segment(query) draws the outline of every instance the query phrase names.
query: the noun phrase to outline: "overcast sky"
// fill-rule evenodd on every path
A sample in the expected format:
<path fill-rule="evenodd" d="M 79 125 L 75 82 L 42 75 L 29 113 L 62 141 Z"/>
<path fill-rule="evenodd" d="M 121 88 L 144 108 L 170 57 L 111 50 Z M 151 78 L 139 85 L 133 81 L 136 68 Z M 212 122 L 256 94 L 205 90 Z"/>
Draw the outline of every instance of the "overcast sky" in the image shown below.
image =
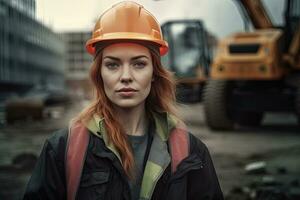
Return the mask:
<path fill-rule="evenodd" d="M 202 19 L 204 22 L 208 30 L 219 37 L 223 37 L 233 32 L 243 30 L 243 23 L 241 17 L 233 0 L 162 0 L 158 1 L 150 0 L 133 0 L 141 4 L 155 16 L 161 24 L 162 23 L 171 19 L 180 19 L 184 18 L 197 19 Z M 122 0 L 36 0 L 37 18 L 55 31 L 59 32 L 74 31 L 88 31 L 92 30 L 96 20 L 101 13 L 112 6 L 114 4 Z M 263 0 L 269 2 L 284 2 L 281 0 Z M 277 11 L 278 6 L 271 6 L 271 9 Z"/>

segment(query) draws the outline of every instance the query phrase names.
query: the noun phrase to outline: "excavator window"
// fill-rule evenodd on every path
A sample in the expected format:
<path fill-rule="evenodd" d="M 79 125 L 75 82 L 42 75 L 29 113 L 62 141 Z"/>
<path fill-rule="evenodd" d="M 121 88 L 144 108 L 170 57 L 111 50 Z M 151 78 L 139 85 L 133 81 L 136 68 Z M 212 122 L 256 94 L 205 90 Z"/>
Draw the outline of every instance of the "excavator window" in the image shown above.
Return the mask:
<path fill-rule="evenodd" d="M 170 69 L 175 72 L 177 76 L 182 77 L 192 77 L 196 76 L 195 68 L 199 66 L 206 67 L 204 63 L 208 60 L 207 56 L 208 48 L 206 44 L 205 33 L 201 22 L 198 19 L 197 22 L 193 21 L 174 21 L 164 24 L 162 27 L 165 39 L 168 41 L 170 49 L 168 55 L 164 56 L 162 60 L 164 66 L 169 66 L 169 70 Z"/>

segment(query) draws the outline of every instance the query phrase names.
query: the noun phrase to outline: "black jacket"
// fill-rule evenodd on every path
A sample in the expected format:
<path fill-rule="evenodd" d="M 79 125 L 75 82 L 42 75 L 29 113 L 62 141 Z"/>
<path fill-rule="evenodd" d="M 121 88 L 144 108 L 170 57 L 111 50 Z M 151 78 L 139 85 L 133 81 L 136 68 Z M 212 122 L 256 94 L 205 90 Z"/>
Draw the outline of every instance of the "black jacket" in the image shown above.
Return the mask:
<path fill-rule="evenodd" d="M 189 134 L 190 140 L 190 155 L 179 164 L 176 172 L 171 175 L 171 170 L 169 165 L 163 174 L 156 185 L 151 199 L 160 200 L 222 200 L 223 196 L 208 149 L 201 141 L 191 134 Z M 90 140 L 82 175 L 77 195 L 77 199 L 90 200 L 99 200 L 103 199 L 108 200 L 130 200 L 130 192 L 127 179 L 123 169 L 118 159 L 113 152 L 108 149 L 102 139 L 90 133 Z M 65 156 L 65 152 L 68 130 L 64 129 L 56 132 L 46 141 L 31 178 L 27 186 L 24 196 L 24 200 L 46 199 L 57 200 L 61 200 L 66 199 L 65 166 L 64 167 Z"/>

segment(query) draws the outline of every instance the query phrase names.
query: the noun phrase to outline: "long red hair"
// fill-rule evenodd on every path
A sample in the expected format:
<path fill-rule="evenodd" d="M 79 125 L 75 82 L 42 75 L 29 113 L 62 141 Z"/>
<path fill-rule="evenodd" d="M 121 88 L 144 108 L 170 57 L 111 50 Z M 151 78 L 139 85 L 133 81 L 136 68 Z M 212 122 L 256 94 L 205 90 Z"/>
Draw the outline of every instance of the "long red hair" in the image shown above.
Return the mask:
<path fill-rule="evenodd" d="M 132 151 L 129 142 L 128 144 L 127 134 L 123 130 L 121 125 L 114 116 L 114 112 L 112 102 L 107 97 L 104 90 L 103 81 L 101 76 L 102 52 L 100 52 L 93 63 L 90 70 L 90 77 L 94 87 L 95 95 L 94 101 L 81 112 L 76 119 L 79 121 L 85 122 L 90 120 L 95 113 L 104 118 L 104 122 L 108 137 L 109 142 L 113 143 L 120 155 L 124 170 L 128 177 L 133 177 L 134 165 L 134 160 Z M 154 78 L 149 95 L 146 99 L 145 108 L 146 106 L 146 111 L 151 117 L 150 112 L 167 112 L 176 116 L 177 116 L 175 89 L 176 85 L 172 73 L 162 66 L 160 56 L 149 48 L 150 51 L 153 65 L 153 76 Z"/>

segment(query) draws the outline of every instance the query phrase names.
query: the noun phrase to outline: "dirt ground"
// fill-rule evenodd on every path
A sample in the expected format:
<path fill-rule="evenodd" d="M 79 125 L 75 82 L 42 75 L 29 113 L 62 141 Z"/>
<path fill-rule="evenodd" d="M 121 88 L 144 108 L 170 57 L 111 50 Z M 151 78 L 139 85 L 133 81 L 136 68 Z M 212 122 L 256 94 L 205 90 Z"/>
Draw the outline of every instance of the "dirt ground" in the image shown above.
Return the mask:
<path fill-rule="evenodd" d="M 234 188 L 249 184 L 255 181 L 267 180 L 271 178 L 285 183 L 296 180 L 300 181 L 300 130 L 297 125 L 296 118 L 291 114 L 274 114 L 268 113 L 265 117 L 262 126 L 254 128 L 246 127 L 236 127 L 236 131 L 213 132 L 206 126 L 203 113 L 203 108 L 201 104 L 194 104 L 180 106 L 181 115 L 188 125 L 192 133 L 201 139 L 208 147 L 211 153 L 223 192 L 227 196 L 230 191 Z M 29 160 L 38 155 L 46 138 L 50 136 L 53 131 L 60 128 L 66 127 L 70 118 L 80 109 L 78 108 L 71 108 L 73 109 L 62 111 L 63 116 L 56 115 L 56 119 L 50 119 L 39 122 L 21 122 L 0 128 L 0 200 L 17 200 L 21 198 L 32 169 L 30 166 L 19 164 L 17 155 L 26 155 Z M 245 165 L 259 161 L 263 161 L 265 165 L 265 171 L 255 174 L 247 174 L 245 170 Z"/>
<path fill-rule="evenodd" d="M 236 127 L 236 131 L 222 131 L 218 132 L 212 131 L 206 126 L 203 112 L 203 108 L 201 104 L 181 106 L 182 116 L 189 125 L 191 132 L 203 141 L 208 147 L 211 153 L 223 192 L 226 196 L 233 188 L 246 186 L 255 182 L 260 182 L 271 178 L 275 181 L 283 184 L 287 184 L 293 181 L 300 181 L 300 128 L 297 124 L 297 119 L 293 114 L 287 113 L 282 114 L 274 113 L 267 113 L 264 118 L 263 123 L 261 127 Z M 245 166 L 255 162 L 264 162 L 265 166 L 265 172 L 259 172 L 252 174 L 246 173 Z"/>

